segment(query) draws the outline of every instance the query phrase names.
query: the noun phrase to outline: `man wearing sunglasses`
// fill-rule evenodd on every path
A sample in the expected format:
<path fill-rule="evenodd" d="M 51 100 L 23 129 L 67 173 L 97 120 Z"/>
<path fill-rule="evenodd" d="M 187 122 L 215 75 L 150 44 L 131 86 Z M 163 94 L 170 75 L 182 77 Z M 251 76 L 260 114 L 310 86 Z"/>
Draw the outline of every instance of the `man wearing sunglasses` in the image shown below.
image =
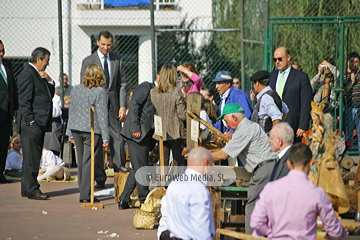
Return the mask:
<path fill-rule="evenodd" d="M 303 135 L 309 126 L 310 116 L 310 104 L 313 94 L 309 79 L 306 73 L 291 67 L 290 58 L 291 60 L 290 51 L 285 47 L 280 47 L 275 50 L 273 57 L 273 60 L 277 69 L 277 70 L 270 72 L 270 87 L 277 91 L 282 100 L 289 108 L 289 112 L 284 122 L 288 122 L 295 132 L 295 137 L 294 142 L 300 142 Z"/>

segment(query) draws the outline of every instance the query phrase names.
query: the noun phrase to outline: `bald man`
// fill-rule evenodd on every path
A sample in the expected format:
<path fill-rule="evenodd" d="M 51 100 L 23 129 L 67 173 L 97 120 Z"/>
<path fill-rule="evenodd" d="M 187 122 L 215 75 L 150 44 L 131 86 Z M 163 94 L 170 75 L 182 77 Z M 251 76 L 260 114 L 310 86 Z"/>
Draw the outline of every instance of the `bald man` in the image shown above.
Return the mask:
<path fill-rule="evenodd" d="M 162 217 L 160 221 L 157 235 L 159 240 L 172 239 L 193 239 L 212 240 L 215 232 L 212 210 L 212 204 L 206 182 L 198 181 L 193 181 L 189 182 L 183 181 L 173 181 L 170 184 L 165 195 L 162 200 L 162 205 L 161 209 Z M 208 172 L 208 167 L 213 165 L 213 159 L 211 153 L 206 149 L 202 147 L 196 147 L 189 152 L 187 161 L 188 163 L 187 169 L 183 175 L 187 175 L 188 179 L 191 179 L 191 176 L 198 175 L 200 176 Z"/>
<path fill-rule="evenodd" d="M 293 68 L 290 61 L 291 57 L 290 52 L 286 47 L 280 47 L 275 50 L 273 57 L 273 60 L 276 66 L 277 70 L 270 72 L 270 87 L 276 91 L 282 99 L 282 101 L 289 107 L 289 112 L 284 122 L 288 122 L 295 132 L 295 137 L 294 142 L 301 142 L 301 138 L 303 134 L 308 129 L 310 120 L 310 112 L 311 108 L 310 104 L 313 94 L 309 79 L 307 74 L 299 70 Z"/>
<path fill-rule="evenodd" d="M 275 164 L 271 175 L 270 180 L 271 181 L 278 179 L 287 175 L 290 170 L 287 165 L 286 162 L 288 159 L 289 154 L 289 150 L 293 143 L 294 139 L 294 131 L 288 123 L 280 123 L 275 125 L 270 132 L 269 140 L 270 146 L 272 151 L 278 153 L 278 158 Z"/>

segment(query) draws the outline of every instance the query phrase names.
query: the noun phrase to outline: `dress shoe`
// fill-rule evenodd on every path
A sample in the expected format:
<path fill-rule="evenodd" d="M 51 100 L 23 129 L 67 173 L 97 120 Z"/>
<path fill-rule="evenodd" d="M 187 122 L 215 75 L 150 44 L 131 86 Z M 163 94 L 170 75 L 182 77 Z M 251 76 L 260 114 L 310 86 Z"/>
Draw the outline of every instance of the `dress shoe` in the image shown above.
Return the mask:
<path fill-rule="evenodd" d="M 124 201 L 120 201 L 118 205 L 118 209 L 121 210 L 127 209 L 131 207 L 130 206 L 129 203 Z"/>
<path fill-rule="evenodd" d="M 88 199 L 80 199 L 79 202 L 82 203 L 87 203 L 92 202 Z M 100 202 L 100 200 L 96 198 L 94 198 L 94 202 Z"/>
<path fill-rule="evenodd" d="M 101 181 L 97 182 L 97 184 L 95 186 L 96 189 L 105 189 L 105 182 L 104 181 Z"/>
<path fill-rule="evenodd" d="M 6 179 L 3 175 L 1 178 L 0 176 L 0 184 L 12 183 L 14 181 Z"/>
<path fill-rule="evenodd" d="M 119 170 L 123 172 L 129 172 L 130 170 L 130 168 L 124 166 L 120 166 L 120 169 Z"/>
<path fill-rule="evenodd" d="M 49 198 L 49 196 L 40 192 L 36 193 L 35 195 L 27 197 L 30 199 L 39 200 L 45 200 Z"/>

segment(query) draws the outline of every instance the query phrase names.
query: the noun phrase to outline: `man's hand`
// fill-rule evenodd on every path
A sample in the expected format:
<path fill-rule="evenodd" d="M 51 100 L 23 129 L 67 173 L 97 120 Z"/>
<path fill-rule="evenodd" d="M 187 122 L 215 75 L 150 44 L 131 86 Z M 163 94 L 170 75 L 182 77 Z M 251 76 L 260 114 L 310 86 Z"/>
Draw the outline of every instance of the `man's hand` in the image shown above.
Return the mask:
<path fill-rule="evenodd" d="M 120 108 L 119 110 L 119 114 L 118 118 L 119 116 L 119 121 L 120 121 L 124 122 L 126 117 L 126 109 L 124 108 Z"/>
<path fill-rule="evenodd" d="M 54 82 L 53 81 L 51 77 L 44 71 L 40 71 L 39 73 L 41 78 L 45 79 L 50 83 Z"/>
<path fill-rule="evenodd" d="M 75 144 L 75 142 L 74 138 L 69 138 L 69 141 L 74 144 Z"/>
<path fill-rule="evenodd" d="M 305 132 L 305 130 L 299 129 L 298 129 L 296 133 L 297 138 L 298 137 L 302 137 Z"/>
<path fill-rule="evenodd" d="M 131 134 L 133 135 L 132 136 L 136 138 L 140 138 L 141 136 L 141 132 L 135 132 Z"/>
<path fill-rule="evenodd" d="M 356 77 L 355 73 L 351 73 L 350 77 L 351 81 L 352 86 L 355 82 L 355 75 Z"/>
<path fill-rule="evenodd" d="M 103 142 L 102 146 L 105 147 L 107 147 L 109 145 L 109 141 L 104 141 L 106 142 Z"/>
<path fill-rule="evenodd" d="M 232 138 L 232 133 L 227 131 L 223 134 L 230 139 Z"/>

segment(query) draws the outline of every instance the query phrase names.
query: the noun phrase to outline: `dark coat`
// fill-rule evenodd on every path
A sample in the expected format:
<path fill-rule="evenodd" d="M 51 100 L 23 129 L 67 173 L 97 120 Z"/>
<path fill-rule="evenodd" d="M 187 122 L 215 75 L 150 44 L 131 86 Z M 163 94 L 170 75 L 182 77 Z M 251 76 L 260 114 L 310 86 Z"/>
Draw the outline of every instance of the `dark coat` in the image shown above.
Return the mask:
<path fill-rule="evenodd" d="M 5 68 L 7 77 L 7 85 L 5 82 L 1 74 L 0 75 L 0 122 L 4 121 L 6 119 L 8 108 L 8 102 L 10 108 L 11 116 L 14 116 L 14 112 L 19 109 L 18 108 L 18 94 L 17 85 L 15 81 L 13 72 L 12 67 L 10 61 L 3 59 L 2 62 Z"/>
<path fill-rule="evenodd" d="M 47 132 L 51 132 L 52 106 L 52 100 L 55 90 L 55 86 L 49 83 L 44 79 L 42 79 L 36 69 L 32 65 L 28 64 L 18 77 L 17 84 L 18 82 L 18 94 L 19 108 L 17 122 L 17 131 L 21 134 L 21 121 L 24 120 L 27 124 L 34 121 L 41 130 Z"/>
<path fill-rule="evenodd" d="M 125 122 L 121 132 L 121 135 L 128 139 L 130 139 L 136 142 L 141 142 L 144 137 L 150 132 L 148 131 L 153 131 L 153 127 L 154 115 L 156 111 L 151 101 L 150 96 L 150 91 L 154 86 L 154 84 L 147 82 L 143 82 L 135 88 L 129 105 L 129 108 Z M 135 138 L 131 135 L 135 132 L 141 132 L 141 138 Z"/>
<path fill-rule="evenodd" d="M 285 84 L 282 96 L 282 101 L 289 107 L 289 112 L 284 122 L 288 122 L 293 129 L 296 134 L 297 129 L 308 130 L 310 119 L 311 101 L 313 97 L 313 94 L 309 79 L 306 73 L 291 67 L 288 77 Z M 276 84 L 279 71 L 278 70 L 270 72 L 270 87 L 276 91 Z"/>

